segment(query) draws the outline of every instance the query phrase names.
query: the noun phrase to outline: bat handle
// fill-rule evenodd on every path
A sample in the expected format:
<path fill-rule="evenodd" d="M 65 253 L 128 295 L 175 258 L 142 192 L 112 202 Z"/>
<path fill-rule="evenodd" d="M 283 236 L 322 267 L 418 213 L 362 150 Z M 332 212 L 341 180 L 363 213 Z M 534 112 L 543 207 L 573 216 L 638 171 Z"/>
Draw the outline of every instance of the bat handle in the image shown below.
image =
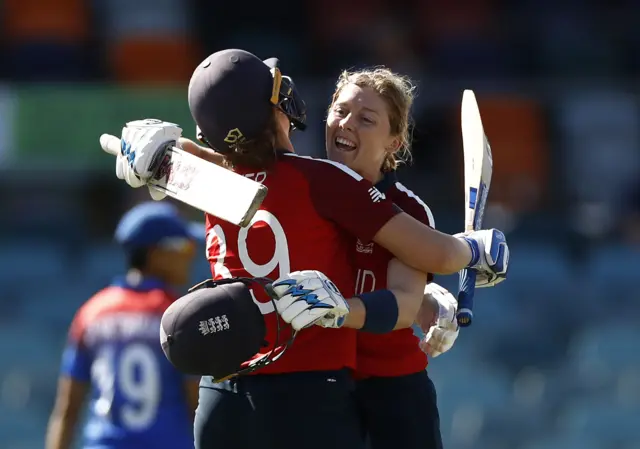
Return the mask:
<path fill-rule="evenodd" d="M 100 144 L 102 149 L 107 153 L 116 156 L 121 152 L 121 142 L 119 138 L 115 136 L 107 134 L 102 134 L 100 137 Z"/>
<path fill-rule="evenodd" d="M 458 299 L 458 308 L 456 314 L 457 322 L 460 327 L 466 327 L 471 325 L 473 318 L 473 302 L 475 290 L 476 275 L 476 271 L 472 269 L 465 269 L 460 272 L 460 279 Z"/>

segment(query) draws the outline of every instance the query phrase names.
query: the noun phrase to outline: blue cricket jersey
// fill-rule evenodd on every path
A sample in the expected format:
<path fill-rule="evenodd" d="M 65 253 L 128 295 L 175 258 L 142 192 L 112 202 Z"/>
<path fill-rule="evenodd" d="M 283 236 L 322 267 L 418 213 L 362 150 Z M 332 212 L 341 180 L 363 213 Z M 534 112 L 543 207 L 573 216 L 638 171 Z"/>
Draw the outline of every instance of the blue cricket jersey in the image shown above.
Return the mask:
<path fill-rule="evenodd" d="M 191 415 L 184 388 L 186 376 L 180 373 L 167 361 L 160 346 L 159 333 L 162 314 L 176 298 L 159 282 L 149 278 L 135 285 L 128 284 L 125 280 L 118 280 L 89 299 L 78 311 L 71 326 L 62 364 L 62 375 L 91 384 L 91 396 L 88 415 L 83 434 L 83 449 L 186 449 L 194 447 Z"/>

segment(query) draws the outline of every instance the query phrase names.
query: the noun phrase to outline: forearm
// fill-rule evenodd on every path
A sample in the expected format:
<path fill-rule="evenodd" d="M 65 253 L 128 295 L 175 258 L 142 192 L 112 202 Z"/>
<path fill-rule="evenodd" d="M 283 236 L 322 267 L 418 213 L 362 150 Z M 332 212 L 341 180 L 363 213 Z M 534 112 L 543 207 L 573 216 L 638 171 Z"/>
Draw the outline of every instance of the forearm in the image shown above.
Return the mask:
<path fill-rule="evenodd" d="M 217 153 L 210 148 L 199 145 L 191 140 L 183 137 L 179 138 L 179 146 L 185 151 L 209 162 L 222 166 L 224 161 L 224 157 L 221 154 Z"/>
<path fill-rule="evenodd" d="M 186 379 L 185 384 L 186 399 L 189 416 L 192 421 L 195 417 L 196 410 L 198 405 L 199 395 L 199 385 L 200 379 L 197 378 L 193 379 Z"/>
<path fill-rule="evenodd" d="M 398 311 L 397 319 L 393 330 L 408 328 L 412 326 L 414 322 L 423 298 L 422 293 L 418 298 L 414 292 L 406 291 L 395 289 L 391 290 L 396 299 Z M 343 327 L 358 329 L 362 329 L 365 325 L 367 314 L 367 309 L 361 298 L 357 297 L 352 297 L 347 300 L 350 309 L 349 313 L 346 317 Z"/>
<path fill-rule="evenodd" d="M 77 418 L 70 415 L 65 415 L 59 412 L 54 411 L 50 419 L 47 431 L 45 445 L 45 449 L 69 449 L 72 445 Z"/>
<path fill-rule="evenodd" d="M 412 326 L 423 302 L 424 292 L 428 277 L 427 275 L 408 266 L 396 258 L 389 261 L 387 268 L 387 289 L 362 294 L 347 301 L 350 306 L 350 310 L 344 325 L 351 328 L 360 329 L 371 325 L 383 332 L 407 328 Z M 373 315 L 367 324 L 367 313 L 372 313 Z"/>
<path fill-rule="evenodd" d="M 345 319 L 343 327 L 355 329 L 360 329 L 364 326 L 366 318 L 366 309 L 362 301 L 359 297 L 353 297 L 346 300 L 349 306 L 349 312 Z"/>
<path fill-rule="evenodd" d="M 388 222 L 374 237 L 374 241 L 387 249 L 401 261 L 423 273 L 445 274 L 453 274 L 466 267 L 471 261 L 472 253 L 468 244 L 463 240 L 427 227 L 405 214 L 399 214 Z"/>
<path fill-rule="evenodd" d="M 472 253 L 468 243 L 463 240 L 435 230 L 430 230 L 423 238 L 418 241 L 410 255 L 414 262 L 408 264 L 423 272 L 430 272 L 436 274 L 447 275 L 456 273 L 465 268 L 470 262 L 472 257 Z M 428 266 L 434 266 L 432 271 L 427 270 Z M 431 263 L 425 266 L 425 260 Z"/>
<path fill-rule="evenodd" d="M 446 238 L 447 242 L 444 244 L 451 248 L 446 253 L 450 256 L 446 258 L 446 262 L 443 266 L 443 271 L 435 272 L 433 274 L 444 274 L 442 275 L 454 274 L 467 267 L 472 259 L 472 252 L 469 244 L 465 241 L 447 234 L 440 234 Z"/>

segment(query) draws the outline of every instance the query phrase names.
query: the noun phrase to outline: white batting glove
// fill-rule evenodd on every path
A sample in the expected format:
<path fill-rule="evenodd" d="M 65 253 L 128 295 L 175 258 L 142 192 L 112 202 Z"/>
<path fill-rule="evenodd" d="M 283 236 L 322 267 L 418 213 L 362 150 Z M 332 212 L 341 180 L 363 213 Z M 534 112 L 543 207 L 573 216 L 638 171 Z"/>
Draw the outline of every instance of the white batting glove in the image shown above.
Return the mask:
<path fill-rule="evenodd" d="M 349 307 L 346 301 L 333 282 L 328 279 L 322 272 L 311 270 L 304 270 L 290 273 L 274 282 L 272 286 L 275 293 L 279 299 L 275 300 L 277 311 L 284 321 L 291 324 L 296 331 L 314 325 L 330 328 L 337 328 L 341 327 L 346 316 L 349 312 Z"/>
<path fill-rule="evenodd" d="M 472 259 L 467 268 L 471 268 L 477 270 L 476 287 L 492 287 L 505 280 L 507 275 L 509 260 L 509 248 L 504 235 L 501 231 L 494 229 L 484 230 L 474 231 L 456 234 L 455 237 L 465 240 L 469 245 L 472 251 Z"/>
<path fill-rule="evenodd" d="M 456 318 L 457 302 L 456 298 L 445 288 L 435 283 L 429 283 L 425 289 L 423 303 L 417 317 L 416 322 L 423 332 L 424 335 L 419 344 L 421 349 L 431 357 L 436 357 L 449 350 L 453 345 L 458 336 L 459 330 Z M 434 320 L 433 307 L 435 301 L 438 306 L 438 313 Z"/>
<path fill-rule="evenodd" d="M 122 130 L 121 139 L 121 153 L 117 156 L 116 165 L 116 174 L 119 179 L 123 179 L 132 187 L 137 188 L 145 185 L 151 178 L 155 169 L 168 145 L 176 145 L 183 130 L 176 124 L 154 119 L 145 119 L 128 122 Z M 162 200 L 166 195 L 153 188 L 149 188 L 150 194 L 154 200 Z"/>

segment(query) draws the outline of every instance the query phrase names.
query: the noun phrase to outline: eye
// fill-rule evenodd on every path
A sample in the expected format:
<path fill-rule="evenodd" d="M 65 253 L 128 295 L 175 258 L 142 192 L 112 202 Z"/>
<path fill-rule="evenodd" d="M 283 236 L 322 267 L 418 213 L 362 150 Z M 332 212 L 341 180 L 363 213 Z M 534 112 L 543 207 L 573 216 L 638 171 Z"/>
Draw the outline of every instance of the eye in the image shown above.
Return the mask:
<path fill-rule="evenodd" d="M 338 116 L 343 116 L 344 114 L 344 109 L 341 107 L 337 106 L 333 108 L 333 113 Z"/>
<path fill-rule="evenodd" d="M 375 124 L 375 121 L 372 119 L 368 117 L 365 116 L 361 119 L 367 124 Z"/>

